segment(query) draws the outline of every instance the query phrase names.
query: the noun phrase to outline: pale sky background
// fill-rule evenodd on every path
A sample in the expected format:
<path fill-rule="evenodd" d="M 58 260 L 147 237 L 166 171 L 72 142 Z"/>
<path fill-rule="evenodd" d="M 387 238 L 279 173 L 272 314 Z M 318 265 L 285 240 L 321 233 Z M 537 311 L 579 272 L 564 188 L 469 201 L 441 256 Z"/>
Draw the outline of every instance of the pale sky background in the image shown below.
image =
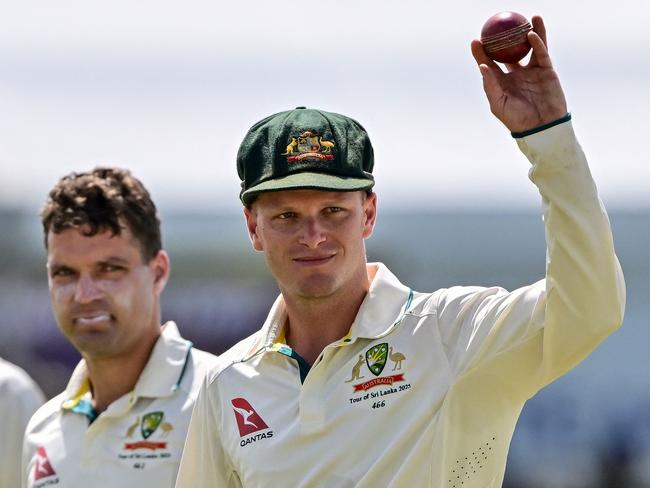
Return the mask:
<path fill-rule="evenodd" d="M 109 2 L 63 0 L 48 2 L 2 0 L 0 15 L 0 206 L 36 212 L 53 184 L 62 174 L 103 164 L 126 166 L 142 179 L 163 211 L 239 211 L 239 186 L 234 163 L 238 145 L 248 128 L 266 115 L 302 105 L 343 113 L 359 120 L 369 132 L 375 149 L 377 189 L 382 207 L 405 209 L 514 208 L 538 206 L 539 196 L 527 177 L 528 164 L 503 126 L 490 114 L 469 44 L 489 16 L 504 9 L 542 15 L 546 20 L 551 55 L 564 86 L 577 134 L 586 152 L 603 198 L 610 208 L 650 209 L 649 129 L 650 93 L 650 4 L 649 0 L 593 1 L 472 0 L 455 2 L 360 0 L 339 0 L 327 2 L 261 1 L 219 2 L 215 1 L 117 0 Z"/>

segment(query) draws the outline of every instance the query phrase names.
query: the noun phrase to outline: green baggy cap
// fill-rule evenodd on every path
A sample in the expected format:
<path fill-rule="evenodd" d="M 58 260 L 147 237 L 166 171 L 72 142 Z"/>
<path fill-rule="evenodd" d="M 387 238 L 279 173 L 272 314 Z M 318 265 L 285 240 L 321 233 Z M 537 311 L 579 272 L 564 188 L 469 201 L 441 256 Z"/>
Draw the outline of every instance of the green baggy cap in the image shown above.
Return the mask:
<path fill-rule="evenodd" d="M 247 133 L 239 149 L 237 160 L 238 173 L 242 182 L 240 198 L 245 205 L 250 204 L 259 193 L 271 191 L 303 189 L 338 191 L 368 190 L 375 184 L 372 174 L 374 163 L 373 149 L 365 129 L 355 120 L 339 114 L 301 107 L 294 110 L 282 112 L 268 117 L 255 124 Z"/>

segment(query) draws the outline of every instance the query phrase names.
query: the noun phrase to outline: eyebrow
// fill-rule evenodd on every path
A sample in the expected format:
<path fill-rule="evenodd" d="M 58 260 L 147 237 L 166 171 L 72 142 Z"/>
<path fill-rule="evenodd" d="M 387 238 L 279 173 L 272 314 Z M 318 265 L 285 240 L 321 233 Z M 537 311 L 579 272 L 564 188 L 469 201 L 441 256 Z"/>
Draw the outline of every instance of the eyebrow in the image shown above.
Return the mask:
<path fill-rule="evenodd" d="M 109 256 L 96 262 L 96 264 L 115 264 L 128 265 L 129 261 L 121 257 L 117 256 Z M 53 261 L 47 263 L 48 269 L 54 270 L 63 269 L 61 268 L 75 269 L 70 266 L 66 264 Z"/>
<path fill-rule="evenodd" d="M 115 256 L 110 256 L 105 259 L 99 261 L 100 264 L 104 263 L 117 264 L 129 264 L 129 261 L 121 257 Z"/>
<path fill-rule="evenodd" d="M 67 265 L 55 262 L 49 263 L 51 262 L 46 262 L 46 267 L 50 273 L 53 273 L 59 270 L 64 269 L 73 269 L 68 266 Z"/>

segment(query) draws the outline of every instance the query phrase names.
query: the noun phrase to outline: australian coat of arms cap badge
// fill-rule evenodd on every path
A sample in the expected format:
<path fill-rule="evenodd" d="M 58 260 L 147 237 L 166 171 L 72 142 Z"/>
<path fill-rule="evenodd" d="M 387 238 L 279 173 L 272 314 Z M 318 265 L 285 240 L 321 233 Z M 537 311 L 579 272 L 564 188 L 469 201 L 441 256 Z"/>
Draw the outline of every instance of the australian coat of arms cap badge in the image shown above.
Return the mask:
<path fill-rule="evenodd" d="M 307 130 L 296 136 L 291 138 L 286 147 L 286 151 L 280 154 L 287 157 L 287 162 L 295 162 L 310 158 L 322 160 L 333 160 L 334 158 L 332 151 L 335 146 L 335 142 L 323 138 L 313 131 Z"/>

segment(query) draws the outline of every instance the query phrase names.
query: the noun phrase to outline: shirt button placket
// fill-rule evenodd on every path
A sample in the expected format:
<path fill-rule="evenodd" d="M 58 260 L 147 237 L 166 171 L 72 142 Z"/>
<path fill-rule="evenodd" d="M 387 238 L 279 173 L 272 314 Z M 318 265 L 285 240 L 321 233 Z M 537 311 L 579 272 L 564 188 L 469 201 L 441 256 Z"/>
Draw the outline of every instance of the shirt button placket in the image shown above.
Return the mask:
<path fill-rule="evenodd" d="M 307 430 L 314 430 L 319 428 L 325 423 L 325 385 L 323 379 L 323 371 L 326 369 L 321 363 L 312 368 L 306 378 L 301 388 L 299 400 L 299 417 L 302 427 Z"/>

